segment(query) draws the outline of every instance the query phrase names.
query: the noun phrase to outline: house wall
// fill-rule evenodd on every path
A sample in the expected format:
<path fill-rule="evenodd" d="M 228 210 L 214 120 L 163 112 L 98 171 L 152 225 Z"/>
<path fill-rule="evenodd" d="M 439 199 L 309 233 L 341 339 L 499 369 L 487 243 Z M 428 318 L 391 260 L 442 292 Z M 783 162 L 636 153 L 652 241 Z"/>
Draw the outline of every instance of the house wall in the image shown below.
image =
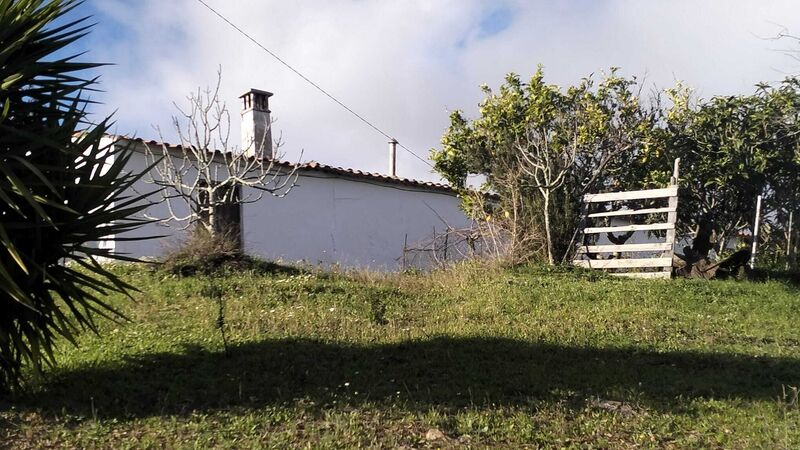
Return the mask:
<path fill-rule="evenodd" d="M 419 190 L 397 185 L 368 183 L 363 180 L 342 178 L 319 172 L 306 172 L 298 178 L 296 187 L 284 198 L 265 197 L 257 203 L 244 206 L 244 242 L 247 251 L 267 258 L 327 265 L 336 264 L 346 267 L 365 267 L 384 270 L 396 269 L 401 266 L 405 239 L 412 244 L 432 234 L 435 228 L 441 232 L 448 225 L 458 228 L 469 226 L 469 221 L 459 208 L 459 200 L 453 195 L 443 192 Z"/>
<path fill-rule="evenodd" d="M 330 174 L 316 170 L 302 170 L 294 188 L 284 198 L 277 198 L 265 193 L 259 201 L 242 205 L 243 239 L 246 252 L 272 260 L 384 270 L 395 270 L 401 268 L 404 240 L 412 244 L 432 234 L 434 229 L 441 231 L 448 225 L 457 228 L 469 226 L 470 222 L 459 207 L 459 199 L 452 193 Z M 172 246 L 177 246 L 187 233 L 179 229 L 181 224 L 164 225 L 155 223 L 144 226 L 124 237 L 164 235 L 160 238 L 141 241 L 122 241 L 114 243 L 116 251 L 139 257 L 159 257 Z M 147 216 L 166 218 L 169 211 L 164 203 L 156 203 L 147 208 Z M 142 171 L 146 166 L 144 154 L 136 152 L 128 164 L 132 171 Z M 142 180 L 137 183 L 137 190 L 141 192 L 153 191 L 154 186 Z M 253 188 L 244 188 L 243 198 L 258 195 Z M 186 209 L 179 201 L 172 206 L 179 207 L 178 214 L 186 214 Z M 151 199 L 156 202 L 161 198 L 156 194 Z"/>

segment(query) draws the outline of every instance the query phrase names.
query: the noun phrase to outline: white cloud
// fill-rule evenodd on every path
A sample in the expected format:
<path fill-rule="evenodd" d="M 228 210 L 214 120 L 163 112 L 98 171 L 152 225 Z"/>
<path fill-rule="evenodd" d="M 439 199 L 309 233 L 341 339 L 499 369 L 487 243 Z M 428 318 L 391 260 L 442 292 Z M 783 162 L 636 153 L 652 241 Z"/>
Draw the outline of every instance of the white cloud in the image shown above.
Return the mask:
<path fill-rule="evenodd" d="M 424 157 L 438 141 L 447 123 L 447 110 L 462 109 L 474 115 L 481 96 L 478 84 L 498 85 L 509 70 L 527 77 L 542 62 L 548 81 L 568 85 L 591 73 L 619 65 L 627 75 L 647 76 L 647 81 L 664 88 L 680 78 L 706 96 L 750 92 L 756 81 L 782 79 L 785 70 L 796 70 L 795 61 L 775 50 L 792 45 L 759 39 L 779 32 L 778 23 L 800 33 L 800 3 L 789 1 L 710 0 L 706 1 L 570 0 L 556 2 L 544 1 L 412 0 L 248 1 L 205 0 L 244 30 L 341 100 Z M 99 33 L 106 27 L 121 27 L 115 34 L 123 36 L 92 52 L 94 56 L 117 64 L 103 73 L 107 112 L 118 108 L 118 131 L 156 138 L 150 124 L 169 128 L 173 100 L 180 102 L 191 90 L 214 83 L 217 66 L 223 66 L 223 94 L 233 112 L 238 112 L 238 95 L 252 87 L 275 92 L 270 104 L 286 144 L 287 159 L 295 159 L 303 148 L 307 159 L 384 173 L 388 162 L 386 139 L 347 113 L 193 0 L 145 0 L 133 3 L 122 0 L 95 0 L 94 6 L 103 12 Z M 483 20 L 499 8 L 507 8 L 514 17 L 509 26 L 492 35 L 480 26 Z M 400 154 L 399 170 L 402 175 L 435 180 L 427 167 L 409 155 Z M 238 124 L 234 115 L 233 132 L 238 140 Z"/>

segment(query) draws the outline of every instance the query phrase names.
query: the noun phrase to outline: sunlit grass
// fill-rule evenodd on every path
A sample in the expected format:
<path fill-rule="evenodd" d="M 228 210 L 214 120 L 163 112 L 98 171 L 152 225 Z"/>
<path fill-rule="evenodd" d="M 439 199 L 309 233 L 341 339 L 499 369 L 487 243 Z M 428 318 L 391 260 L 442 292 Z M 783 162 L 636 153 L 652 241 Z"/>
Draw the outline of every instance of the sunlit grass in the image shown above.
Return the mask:
<path fill-rule="evenodd" d="M 112 299 L 132 320 L 127 323 L 102 322 L 100 336 L 84 335 L 79 349 L 62 346 L 59 367 L 31 385 L 31 393 L 0 405 L 0 435 L 13 447 L 306 447 L 310 448 L 494 446 L 517 447 L 644 447 L 797 448 L 800 444 L 800 415 L 791 386 L 800 386 L 800 331 L 797 326 L 800 298 L 796 287 L 778 282 L 633 281 L 601 277 L 596 274 L 533 267 L 513 270 L 471 265 L 447 271 L 401 275 L 311 272 L 271 274 L 245 273 L 215 277 L 178 278 L 134 267 L 117 269 L 142 291 L 133 303 L 121 297 Z M 226 354 L 217 328 L 217 304 L 202 295 L 210 283 L 222 289 L 230 350 Z"/>

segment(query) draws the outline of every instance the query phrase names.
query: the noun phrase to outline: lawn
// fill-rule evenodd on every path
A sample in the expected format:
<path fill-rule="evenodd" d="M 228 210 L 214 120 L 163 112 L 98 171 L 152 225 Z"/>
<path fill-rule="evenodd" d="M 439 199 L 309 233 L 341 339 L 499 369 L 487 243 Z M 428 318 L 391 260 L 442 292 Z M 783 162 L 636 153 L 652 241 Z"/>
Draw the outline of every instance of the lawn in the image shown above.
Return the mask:
<path fill-rule="evenodd" d="M 101 335 L 84 334 L 78 348 L 61 345 L 58 367 L 31 381 L 27 393 L 0 401 L 0 443 L 15 448 L 65 447 L 138 448 L 429 448 L 470 447 L 541 448 L 800 448 L 800 414 L 795 386 L 800 386 L 800 291 L 789 282 L 762 282 L 611 279 L 591 273 L 535 268 L 504 270 L 473 265 L 427 274 L 383 275 L 358 273 L 339 274 L 293 271 L 179 278 L 133 266 L 116 269 L 141 290 L 132 301 L 110 298 L 131 320 L 123 323 L 100 321 Z M 230 342 L 227 353 L 216 325 L 218 306 L 208 295 L 216 290 L 226 302 L 225 332 Z"/>

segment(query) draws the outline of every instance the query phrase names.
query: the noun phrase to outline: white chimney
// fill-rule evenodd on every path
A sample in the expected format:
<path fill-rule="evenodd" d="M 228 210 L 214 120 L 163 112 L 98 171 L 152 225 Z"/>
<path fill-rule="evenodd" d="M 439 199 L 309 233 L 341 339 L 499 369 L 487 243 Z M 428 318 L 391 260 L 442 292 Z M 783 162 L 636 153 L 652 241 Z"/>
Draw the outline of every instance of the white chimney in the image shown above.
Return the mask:
<path fill-rule="evenodd" d="M 273 156 L 273 145 L 271 129 L 271 121 L 268 100 L 273 94 L 268 92 L 255 89 L 251 89 L 239 97 L 242 99 L 241 126 L 241 145 L 242 151 L 249 156 L 256 156 L 271 159 Z"/>

